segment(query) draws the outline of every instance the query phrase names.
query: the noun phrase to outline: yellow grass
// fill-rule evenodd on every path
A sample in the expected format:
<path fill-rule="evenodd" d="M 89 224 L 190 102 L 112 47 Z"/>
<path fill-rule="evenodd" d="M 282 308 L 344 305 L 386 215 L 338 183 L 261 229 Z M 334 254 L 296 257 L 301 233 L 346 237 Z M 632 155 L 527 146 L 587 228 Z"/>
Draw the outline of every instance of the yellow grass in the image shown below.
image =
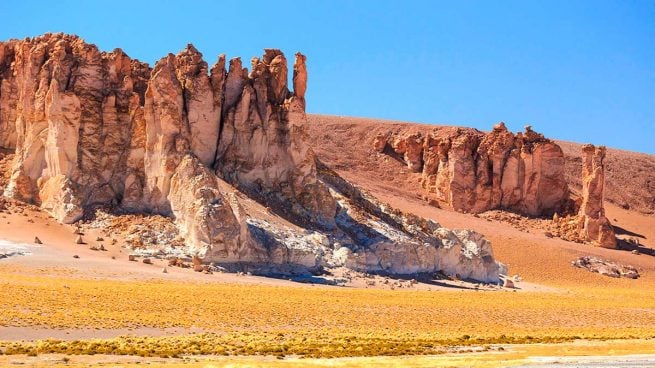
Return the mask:
<path fill-rule="evenodd" d="M 0 326 L 36 326 L 54 328 L 75 328 L 202 327 L 208 333 L 174 337 L 123 337 L 114 339 L 60 342 L 51 340 L 32 343 L 0 343 L 0 349 L 7 354 L 31 353 L 98 354 L 133 354 L 145 356 L 175 356 L 185 354 L 250 355 L 261 354 L 283 356 L 332 357 L 444 353 L 444 346 L 507 343 L 560 342 L 574 339 L 655 338 L 655 294 L 636 290 L 608 289 L 572 289 L 559 292 L 519 293 L 510 292 L 402 291 L 313 287 L 287 287 L 255 285 L 186 283 L 155 281 L 118 281 L 85 279 L 66 276 L 28 276 L 0 270 Z"/>
<path fill-rule="evenodd" d="M 611 359 L 610 357 L 639 354 L 655 355 L 655 340 L 608 340 L 606 341 L 578 341 L 570 343 L 518 345 L 509 346 L 504 350 L 491 353 L 462 353 L 420 356 L 380 357 L 362 357 L 329 359 L 321 358 L 299 358 L 295 357 L 280 359 L 268 356 L 229 357 L 207 356 L 176 358 L 143 358 L 100 355 L 90 356 L 78 356 L 51 354 L 32 357 L 15 355 L 0 357 L 0 366 L 19 363 L 33 367 L 48 367 L 65 363 L 67 367 L 83 367 L 104 366 L 128 368 L 140 367 L 146 365 L 153 367 L 184 368 L 216 368 L 220 367 L 241 368 L 262 368 L 267 367 L 278 368 L 331 367 L 335 368 L 344 367 L 354 368 L 363 367 L 389 368 L 393 367 L 416 368 L 443 368 L 459 366 L 479 368 L 506 367 L 529 364 L 550 356 L 551 361 L 565 362 L 569 359 L 577 360 L 581 357 Z"/>

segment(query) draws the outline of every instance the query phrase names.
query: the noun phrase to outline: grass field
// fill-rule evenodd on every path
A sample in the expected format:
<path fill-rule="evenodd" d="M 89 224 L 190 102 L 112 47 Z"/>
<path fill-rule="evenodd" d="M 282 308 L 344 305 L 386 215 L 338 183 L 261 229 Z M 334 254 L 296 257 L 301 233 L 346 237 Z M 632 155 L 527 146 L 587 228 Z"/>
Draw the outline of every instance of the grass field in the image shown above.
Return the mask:
<path fill-rule="evenodd" d="M 625 359 L 626 355 L 638 354 L 652 361 L 655 353 L 655 340 L 609 340 L 607 341 L 590 341 L 553 344 L 536 344 L 508 346 L 506 350 L 491 353 L 485 352 L 463 353 L 418 356 L 362 357 L 340 358 L 332 359 L 287 357 L 283 359 L 267 356 L 222 357 L 218 356 L 192 356 L 181 358 L 148 358 L 101 355 L 87 356 L 71 356 L 59 354 L 51 354 L 39 356 L 0 356 L 0 365 L 14 365 L 18 363 L 32 367 L 50 367 L 64 364 L 68 367 L 82 367 L 105 366 L 127 368 L 141 367 L 145 365 L 175 368 L 215 368 L 219 367 L 244 368 L 274 367 L 279 368 L 322 367 L 347 367 L 351 368 L 366 367 L 390 368 L 394 367 L 417 368 L 451 368 L 457 366 L 462 366 L 478 368 L 507 367 L 547 361 L 559 363 L 587 361 L 597 359 L 602 356 L 606 361 L 614 358 Z"/>
<path fill-rule="evenodd" d="M 170 337 L 123 337 L 101 340 L 87 340 L 20 342 L 0 342 L 0 349 L 6 354 L 112 354 L 168 357 L 188 354 L 297 356 L 322 358 L 357 356 L 443 354 L 450 346 L 486 346 L 490 344 L 556 342 L 578 339 L 642 339 L 655 337 L 655 293 L 646 293 L 640 289 L 570 288 L 552 292 L 505 292 L 380 290 L 306 286 L 300 287 L 181 282 L 96 280 L 65 275 L 26 275 L 0 268 L 0 326 L 36 326 L 57 329 L 96 328 L 103 329 L 151 327 L 158 328 L 181 327 L 202 327 L 205 333 Z"/>

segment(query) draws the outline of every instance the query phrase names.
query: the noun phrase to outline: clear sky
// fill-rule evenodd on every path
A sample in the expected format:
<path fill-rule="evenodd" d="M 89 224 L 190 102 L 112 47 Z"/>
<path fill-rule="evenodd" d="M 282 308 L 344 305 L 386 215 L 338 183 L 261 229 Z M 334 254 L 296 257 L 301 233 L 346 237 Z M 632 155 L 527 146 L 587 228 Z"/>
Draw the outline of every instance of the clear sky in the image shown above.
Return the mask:
<path fill-rule="evenodd" d="M 655 1 L 580 1 L 386 1 L 382 0 L 366 1 L 158 1 L 29 1 L 1 0 L 0 40 L 33 36 L 49 31 L 75 33 L 104 50 L 120 47 L 131 56 L 152 63 L 170 52 L 177 52 L 191 42 L 202 52 L 211 66 L 221 52 L 229 57 L 242 56 L 246 65 L 266 47 L 281 48 L 291 61 L 296 50 L 308 55 L 308 112 L 469 126 L 487 130 L 497 121 L 505 121 L 511 130 L 521 130 L 527 122 L 548 137 L 599 144 L 655 154 Z"/>

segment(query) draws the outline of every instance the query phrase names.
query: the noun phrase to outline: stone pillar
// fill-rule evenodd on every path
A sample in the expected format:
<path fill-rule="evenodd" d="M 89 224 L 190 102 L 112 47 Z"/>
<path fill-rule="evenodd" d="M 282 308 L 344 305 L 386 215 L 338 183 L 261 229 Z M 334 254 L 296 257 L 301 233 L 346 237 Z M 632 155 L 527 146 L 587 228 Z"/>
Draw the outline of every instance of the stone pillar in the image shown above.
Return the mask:
<path fill-rule="evenodd" d="M 603 146 L 596 147 L 590 144 L 582 146 L 582 203 L 578 215 L 579 221 L 578 226 L 581 239 L 592 242 L 602 247 L 609 248 L 616 248 L 617 243 L 614 231 L 608 219 L 606 218 L 603 204 L 604 194 L 604 183 L 605 179 L 604 170 L 604 160 L 606 153 L 606 148 Z"/>

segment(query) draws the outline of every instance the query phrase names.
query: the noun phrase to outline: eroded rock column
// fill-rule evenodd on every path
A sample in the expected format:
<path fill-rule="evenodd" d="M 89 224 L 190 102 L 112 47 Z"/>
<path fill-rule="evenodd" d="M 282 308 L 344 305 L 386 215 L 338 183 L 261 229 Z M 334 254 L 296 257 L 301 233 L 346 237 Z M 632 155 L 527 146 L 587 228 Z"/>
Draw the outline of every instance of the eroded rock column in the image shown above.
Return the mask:
<path fill-rule="evenodd" d="M 603 204 L 604 196 L 604 183 L 605 179 L 604 168 L 604 161 L 607 149 L 603 146 L 596 147 L 590 143 L 582 147 L 582 203 L 578 214 L 579 218 L 579 227 L 580 237 L 584 240 L 592 242 L 602 247 L 609 248 L 615 248 L 617 243 L 614 231 L 608 219 L 606 218 Z"/>

